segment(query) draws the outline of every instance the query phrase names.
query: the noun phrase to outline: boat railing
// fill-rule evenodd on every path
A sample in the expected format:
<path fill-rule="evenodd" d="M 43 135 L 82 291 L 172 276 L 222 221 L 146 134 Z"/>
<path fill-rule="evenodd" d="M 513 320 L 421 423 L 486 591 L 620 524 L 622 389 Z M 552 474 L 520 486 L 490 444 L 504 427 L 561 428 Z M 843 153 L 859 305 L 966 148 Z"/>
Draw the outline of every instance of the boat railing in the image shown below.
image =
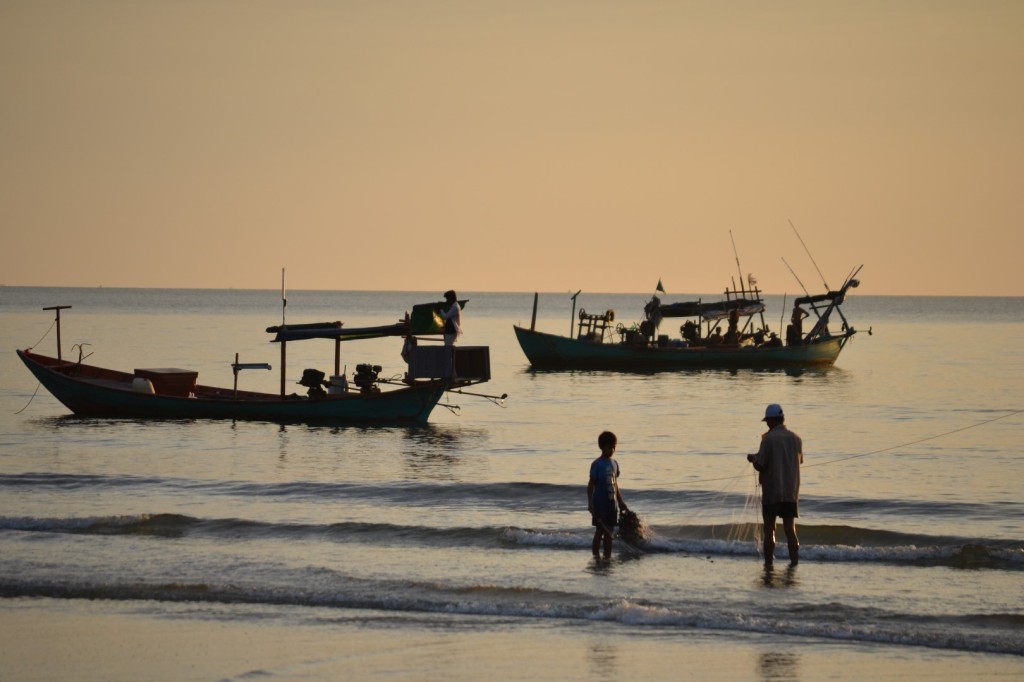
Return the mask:
<path fill-rule="evenodd" d="M 588 340 L 596 342 L 600 342 L 604 340 L 606 330 L 610 324 L 614 321 L 615 317 L 614 310 L 608 309 L 604 313 L 596 314 L 590 314 L 581 308 L 578 317 L 579 317 L 577 338 L 581 340 Z"/>

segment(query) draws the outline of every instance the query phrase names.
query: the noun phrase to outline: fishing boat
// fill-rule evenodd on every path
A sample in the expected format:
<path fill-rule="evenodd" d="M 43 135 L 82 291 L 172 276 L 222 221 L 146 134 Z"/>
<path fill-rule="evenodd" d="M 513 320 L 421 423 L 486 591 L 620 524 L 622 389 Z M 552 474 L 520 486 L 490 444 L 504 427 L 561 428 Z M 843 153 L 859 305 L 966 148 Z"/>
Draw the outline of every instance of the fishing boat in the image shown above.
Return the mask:
<path fill-rule="evenodd" d="M 413 314 L 390 325 L 346 330 L 342 322 L 330 322 L 272 326 L 265 329 L 280 346 L 280 390 L 277 394 L 239 390 L 239 373 L 252 369 L 271 370 L 269 363 L 239 363 L 237 353 L 231 367 L 234 378 L 232 387 L 223 388 L 199 384 L 197 371 L 172 367 L 136 368 L 130 371 L 109 369 L 87 364 L 80 344 L 77 361 L 63 358 L 60 312 L 72 306 L 54 306 L 43 309 L 56 311 L 57 357 L 41 355 L 28 348 L 16 352 L 41 385 L 76 415 L 87 417 L 149 419 L 220 419 L 299 423 L 353 424 L 368 423 L 425 423 L 446 392 L 483 397 L 499 404 L 506 397 L 467 392 L 464 388 L 490 380 L 489 348 L 485 346 L 456 346 L 453 352 L 444 346 L 418 342 L 438 340 L 443 329 L 436 314 L 437 303 L 413 306 Z M 404 337 L 402 356 L 407 365 L 399 380 L 386 378 L 380 365 L 358 364 L 351 378 L 340 370 L 341 342 L 388 337 Z M 298 383 L 304 393 L 293 392 L 286 378 L 287 343 L 323 338 L 334 342 L 334 372 L 330 375 L 315 368 L 305 369 Z"/>
<path fill-rule="evenodd" d="M 856 333 L 843 314 L 842 306 L 849 290 L 858 286 L 859 266 L 846 279 L 839 289 L 795 299 L 793 313 L 784 338 L 771 331 L 765 320 L 766 306 L 757 283 L 725 290 L 722 300 L 664 303 L 655 295 L 645 304 L 643 321 L 628 326 L 616 322 L 613 309 L 595 315 L 579 310 L 576 338 L 536 330 L 537 295 L 529 329 L 514 324 L 516 337 L 531 366 L 541 369 L 595 369 L 637 371 L 677 370 L 711 368 L 748 368 L 759 369 L 832 366 L 845 346 Z M 668 318 L 685 319 L 677 336 L 659 333 Z M 811 322 L 808 331 L 804 331 L 806 317 Z M 572 314 L 575 319 L 575 295 Z"/>

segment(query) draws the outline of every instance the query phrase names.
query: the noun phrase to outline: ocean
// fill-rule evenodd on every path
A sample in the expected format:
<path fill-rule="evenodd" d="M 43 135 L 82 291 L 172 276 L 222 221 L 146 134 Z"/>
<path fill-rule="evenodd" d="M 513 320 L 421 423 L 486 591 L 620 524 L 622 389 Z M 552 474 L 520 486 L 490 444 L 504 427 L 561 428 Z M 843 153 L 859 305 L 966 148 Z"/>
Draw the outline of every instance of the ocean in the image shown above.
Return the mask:
<path fill-rule="evenodd" d="M 198 371 L 200 384 L 232 385 L 231 361 L 269 362 L 275 371 L 246 370 L 239 388 L 276 392 L 278 352 L 264 328 L 282 322 L 278 291 L 0 287 L 0 528 L 0 632 L 19 646 L 0 644 L 5 679 L 47 679 L 77 664 L 76 679 L 210 679 L 417 679 L 494 677 L 508 679 L 856 679 L 860 677 L 1024 678 L 1024 343 L 1024 298 L 864 297 L 854 290 L 843 309 L 858 333 L 832 368 L 800 371 L 715 370 L 643 373 L 532 371 L 514 339 L 512 324 L 530 324 L 533 293 L 464 292 L 464 344 L 490 346 L 493 379 L 475 391 L 509 396 L 500 404 L 475 396 L 451 395 L 422 426 L 347 427 L 216 421 L 142 421 L 75 418 L 37 383 L 13 352 L 31 346 L 50 356 L 57 346 L 50 305 L 72 305 L 61 313 L 63 353 L 107 368 L 182 367 Z M 764 570 L 755 533 L 759 520 L 756 478 L 744 455 L 757 449 L 766 403 L 779 403 L 804 444 L 799 567 L 788 568 L 782 529 L 774 570 Z M 599 432 L 617 433 L 622 495 L 650 528 L 651 540 L 637 551 L 618 543 L 610 561 L 593 559 L 585 487 Z M 290 291 L 286 310 L 289 323 L 341 320 L 350 326 L 392 323 L 417 304 L 441 299 L 435 292 Z M 357 363 L 381 364 L 384 376 L 403 372 L 399 339 L 343 344 L 343 361 L 350 375 Z M 645 295 L 583 293 L 576 309 L 615 310 L 617 322 L 641 318 Z M 561 334 L 570 331 L 571 293 L 541 293 L 536 328 Z M 290 344 L 289 381 L 297 381 L 306 366 L 331 373 L 333 343 Z M 117 642 L 156 647 L 139 633 L 152 631 L 164 639 L 139 668 Z M 63 639 L 31 636 L 40 617 L 54 634 L 63 622 L 84 624 Z M 71 644 L 77 636 L 106 643 L 91 659 Z M 783 296 L 768 296 L 769 323 L 780 330 Z M 181 644 L 162 629 L 205 634 L 201 643 Z"/>

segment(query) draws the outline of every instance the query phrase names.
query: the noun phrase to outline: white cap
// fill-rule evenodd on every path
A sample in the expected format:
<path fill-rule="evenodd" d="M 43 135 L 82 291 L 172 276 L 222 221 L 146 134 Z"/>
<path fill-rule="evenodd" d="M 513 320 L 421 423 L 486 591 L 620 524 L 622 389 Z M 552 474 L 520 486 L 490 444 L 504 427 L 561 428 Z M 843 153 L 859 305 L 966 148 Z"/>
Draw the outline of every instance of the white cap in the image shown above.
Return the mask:
<path fill-rule="evenodd" d="M 765 414 L 765 418 L 761 421 L 766 421 L 770 418 L 783 418 L 784 416 L 782 408 L 779 404 L 770 404 L 766 407 Z"/>

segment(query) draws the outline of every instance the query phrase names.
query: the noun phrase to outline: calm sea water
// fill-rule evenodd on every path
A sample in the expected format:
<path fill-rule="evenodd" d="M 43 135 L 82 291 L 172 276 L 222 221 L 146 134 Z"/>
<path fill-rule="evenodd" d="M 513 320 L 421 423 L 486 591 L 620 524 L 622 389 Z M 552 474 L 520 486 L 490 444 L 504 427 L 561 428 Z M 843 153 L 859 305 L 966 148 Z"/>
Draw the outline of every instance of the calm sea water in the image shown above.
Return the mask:
<path fill-rule="evenodd" d="M 476 397 L 455 396 L 422 427 L 354 428 L 219 422 L 148 422 L 75 419 L 34 381 L 13 352 L 28 345 L 52 355 L 56 342 L 47 305 L 73 305 L 62 314 L 64 354 L 91 353 L 88 363 L 111 367 L 176 366 L 199 370 L 201 383 L 231 386 L 230 361 L 271 362 L 275 370 L 243 372 L 240 386 L 276 392 L 278 356 L 263 328 L 281 321 L 278 291 L 0 288 L 0 486 L 0 597 L 135 600 L 155 614 L 187 604 L 218 607 L 221 619 L 295 618 L 322 612 L 389 622 L 388 628 L 435 617 L 498 633 L 538 619 L 562 628 L 603 627 L 607 636 L 687 637 L 716 631 L 753 639 L 765 633 L 865 647 L 882 645 L 977 655 L 1024 657 L 1024 413 L 1024 298 L 899 298 L 851 295 L 845 311 L 860 333 L 828 371 L 532 372 L 516 343 L 511 324 L 529 324 L 533 294 L 468 292 L 463 343 L 490 345 L 493 379 L 480 392 L 509 394 L 503 407 Z M 802 563 L 787 571 L 783 540 L 775 572 L 763 572 L 754 533 L 758 518 L 755 479 L 743 456 L 757 448 L 765 403 L 780 402 L 806 446 L 800 521 Z M 607 563 L 592 560 L 585 486 L 599 431 L 618 433 L 623 495 L 654 533 L 641 555 L 623 548 Z M 389 323 L 434 293 L 292 291 L 289 295 L 289 322 L 342 320 L 351 325 Z M 349 373 L 359 361 L 382 364 L 386 375 L 403 371 L 398 342 L 382 340 L 343 346 Z M 306 366 L 330 371 L 332 343 L 290 344 L 289 371 L 295 381 Z M 619 322 L 641 317 L 643 295 L 581 295 L 579 305 L 592 310 L 616 309 Z M 541 294 L 537 328 L 568 333 L 571 304 L 567 294 Z M 767 300 L 777 330 L 782 297 Z"/>

